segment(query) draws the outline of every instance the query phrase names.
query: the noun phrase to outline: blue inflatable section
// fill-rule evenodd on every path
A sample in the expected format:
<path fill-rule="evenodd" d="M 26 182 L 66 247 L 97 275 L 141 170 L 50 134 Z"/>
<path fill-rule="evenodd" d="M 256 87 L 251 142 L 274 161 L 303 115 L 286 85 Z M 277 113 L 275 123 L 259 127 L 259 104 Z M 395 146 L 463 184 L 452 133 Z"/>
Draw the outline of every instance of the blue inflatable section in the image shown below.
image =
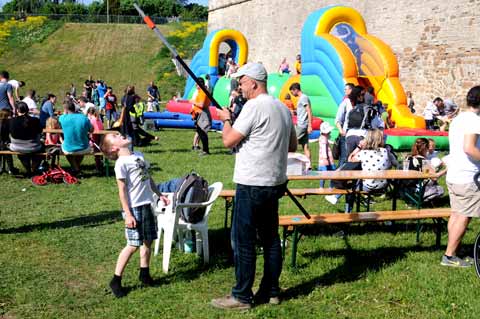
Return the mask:
<path fill-rule="evenodd" d="M 220 30 L 215 30 L 209 33 L 205 39 L 202 48 L 195 55 L 192 60 L 190 64 L 190 68 L 194 74 L 198 77 L 202 77 L 208 74 L 210 75 L 211 89 L 212 91 L 219 77 L 218 71 L 218 67 L 210 67 L 209 64 L 211 46 L 211 42 L 214 36 L 220 31 L 225 29 L 218 29 Z M 235 41 L 231 40 L 224 41 L 230 46 L 233 60 L 238 64 L 239 47 Z M 189 76 L 186 83 L 183 99 L 189 99 L 190 91 L 195 88 L 195 83 L 193 79 Z"/>
<path fill-rule="evenodd" d="M 339 56 L 334 47 L 324 39 L 315 35 L 318 22 L 323 14 L 335 6 L 328 6 L 311 14 L 307 19 L 302 29 L 301 42 L 302 66 L 302 76 L 318 76 L 324 84 L 337 105 L 340 103 L 344 96 L 343 87 L 344 83 L 343 78 L 344 70 Z M 309 91 L 305 93 L 309 96 Z"/>
<path fill-rule="evenodd" d="M 147 112 L 143 113 L 144 119 L 153 119 L 151 120 L 158 119 L 168 119 L 172 120 L 187 119 L 191 119 L 191 115 L 182 113 L 163 111 L 165 112 Z"/>
<path fill-rule="evenodd" d="M 154 120 L 155 127 L 158 129 L 159 128 L 172 128 L 191 129 L 195 129 L 195 125 L 194 121 L 190 118 L 188 119 L 160 119 Z M 221 121 L 217 120 L 213 120 L 212 123 L 212 130 L 216 130 L 219 131 L 223 130 L 223 124 Z"/>

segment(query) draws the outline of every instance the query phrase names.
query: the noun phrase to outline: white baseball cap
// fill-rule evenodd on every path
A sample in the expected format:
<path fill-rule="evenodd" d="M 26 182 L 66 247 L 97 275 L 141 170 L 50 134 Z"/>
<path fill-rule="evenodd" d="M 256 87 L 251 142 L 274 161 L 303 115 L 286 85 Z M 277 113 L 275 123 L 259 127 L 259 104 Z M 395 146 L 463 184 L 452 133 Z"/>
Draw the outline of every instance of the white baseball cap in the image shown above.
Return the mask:
<path fill-rule="evenodd" d="M 267 81 L 267 76 L 268 78 L 267 72 L 265 68 L 262 64 L 250 62 L 240 67 L 237 72 L 234 73 L 230 76 L 234 78 L 239 78 L 243 76 L 248 76 L 248 77 L 258 81 L 265 82 Z"/>
<path fill-rule="evenodd" d="M 334 128 L 334 127 L 330 125 L 331 124 L 327 122 L 323 122 L 320 126 L 320 130 L 322 134 L 326 134 L 331 132 Z"/>

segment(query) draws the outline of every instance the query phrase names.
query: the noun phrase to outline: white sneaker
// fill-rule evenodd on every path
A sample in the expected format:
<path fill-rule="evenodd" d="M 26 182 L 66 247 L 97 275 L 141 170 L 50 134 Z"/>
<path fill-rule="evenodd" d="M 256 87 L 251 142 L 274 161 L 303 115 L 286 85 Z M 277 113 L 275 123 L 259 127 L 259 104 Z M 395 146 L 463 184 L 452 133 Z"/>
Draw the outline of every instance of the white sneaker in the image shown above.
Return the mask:
<path fill-rule="evenodd" d="M 328 195 L 324 197 L 326 198 L 325 199 L 330 203 L 333 205 L 336 205 L 338 201 L 338 199 L 336 195 Z"/>

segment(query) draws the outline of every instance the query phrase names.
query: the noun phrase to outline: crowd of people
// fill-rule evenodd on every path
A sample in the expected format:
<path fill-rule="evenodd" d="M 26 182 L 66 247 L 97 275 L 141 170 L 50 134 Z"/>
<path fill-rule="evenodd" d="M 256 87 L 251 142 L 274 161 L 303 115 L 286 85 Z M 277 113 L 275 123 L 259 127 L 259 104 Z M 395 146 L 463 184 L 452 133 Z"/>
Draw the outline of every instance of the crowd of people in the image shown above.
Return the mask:
<path fill-rule="evenodd" d="M 248 63 L 229 74 L 237 83 L 232 89 L 229 109 L 218 110 L 217 115 L 224 125 L 222 139 L 224 146 L 233 150 L 235 157 L 233 180 L 236 184 L 236 191 L 231 233 L 236 283 L 229 295 L 211 301 L 216 308 L 244 310 L 261 303 L 279 304 L 280 300 L 280 276 L 282 269 L 282 259 L 278 225 L 279 199 L 285 194 L 287 181 L 286 169 L 289 152 L 295 152 L 300 144 L 305 156 L 310 157 L 308 135 L 312 129 L 312 112 L 309 98 L 301 89 L 300 83 L 293 83 L 289 88 L 290 94 L 298 99 L 296 107 L 297 125 L 293 124 L 291 110 L 267 92 L 267 71 L 261 63 Z M 47 145 L 59 145 L 66 155 L 80 155 L 90 150 L 92 141 L 87 138 L 89 132 L 111 126 L 119 128 L 123 135 L 107 134 L 99 147 L 108 158 L 116 160 L 115 171 L 125 222 L 126 245 L 120 252 L 110 287 L 116 297 L 127 295 L 121 283 L 122 276 L 131 255 L 140 249 L 140 281 L 147 286 L 153 283 L 149 270 L 151 242 L 157 237 L 154 218 L 150 206 L 154 191 L 166 205 L 169 201 L 158 189 L 148 173 L 149 165 L 141 153 L 133 151 L 133 145 L 138 142 L 138 119 L 146 108 L 132 85 L 126 88 L 119 107 L 112 89 L 102 81 L 85 82 L 83 95 L 77 98 L 73 84 L 63 102 L 63 114 L 57 118 L 55 109 L 56 97 L 52 94 L 47 96 L 37 114 L 29 106 L 28 101 L 16 101 L 8 72 L 4 71 L 0 73 L 0 124 L 2 148 L 8 145 L 12 150 L 33 154 Z M 346 83 L 345 96 L 338 108 L 335 124 L 339 132 L 339 163 L 335 164 L 329 140 L 334 127 L 326 122 L 321 125 L 318 170 L 352 169 L 354 165 L 364 171 L 383 171 L 400 165 L 395 153 L 385 143 L 384 129 L 390 125 L 384 106 L 375 97 L 373 89 Z M 457 255 L 457 250 L 472 217 L 480 217 L 480 193 L 474 179 L 480 170 L 480 85 L 471 89 L 467 95 L 468 110 L 459 114 L 450 122 L 450 155 L 444 160 L 448 167 L 447 184 L 452 210 L 448 228 L 449 234 L 448 245 L 440 264 L 445 266 L 468 267 L 472 262 Z M 202 79 L 192 100 L 192 115 L 196 121 L 198 138 L 194 137 L 193 148 L 201 141 L 204 155 L 209 155 L 208 130 L 211 124 L 210 101 L 201 87 L 208 84 Z M 412 146 L 412 152 L 406 159 L 409 169 L 418 169 L 437 156 L 434 140 L 418 138 Z M 253 293 L 257 252 L 255 247 L 258 242 L 261 246 L 264 259 L 263 276 L 257 292 Z M 388 180 L 365 180 L 353 187 L 367 191 L 385 190 Z M 38 159 L 32 156 L 20 158 L 28 172 L 33 172 Z M 153 101 L 160 96 L 152 81 L 148 90 L 148 96 Z M 43 138 L 42 131 L 43 127 L 63 129 L 63 137 L 52 131 Z M 436 181 L 431 180 L 431 193 L 443 194 L 443 190 Z M 345 212 L 351 212 L 352 198 L 347 195 Z M 80 169 L 80 162 L 70 162 L 75 171 Z M 336 203 L 338 197 L 329 197 L 328 201 Z M 35 102 L 34 93 L 29 92 L 28 97 Z M 405 189 L 416 186 L 404 184 Z"/>
<path fill-rule="evenodd" d="M 19 158 L 25 170 L 24 175 L 29 176 L 37 174 L 42 157 L 38 153 L 56 148 L 60 149 L 66 156 L 70 164 L 74 175 L 78 175 L 81 169 L 82 155 L 98 151 L 100 136 L 93 133 L 106 129 L 116 129 L 130 138 L 133 145 L 139 146 L 147 144 L 158 138 L 142 130 L 143 118 L 143 113 L 148 110 L 159 109 L 158 103 L 160 98 L 158 87 L 152 81 L 146 90 L 147 100 L 147 106 L 141 97 L 135 93 L 135 86 L 126 86 L 123 97 L 119 100 L 111 87 L 101 80 L 94 81 L 90 79 L 85 81 L 81 95 L 77 97 L 77 91 L 75 85 L 71 84 L 63 99 L 61 109 L 57 109 L 57 97 L 49 92 L 39 105 L 35 90 L 29 89 L 23 97 L 19 89 L 25 86 L 25 81 L 10 80 L 8 71 L 1 71 L 0 76 L 0 112 L 1 150 L 9 150 L 20 153 Z M 18 174 L 19 170 L 14 167 L 12 155 L 2 155 L 1 170 L 13 174 Z M 98 171 L 102 170 L 101 159 L 96 157 L 96 165 Z M 54 133 L 53 129 L 62 129 L 62 134 Z"/>

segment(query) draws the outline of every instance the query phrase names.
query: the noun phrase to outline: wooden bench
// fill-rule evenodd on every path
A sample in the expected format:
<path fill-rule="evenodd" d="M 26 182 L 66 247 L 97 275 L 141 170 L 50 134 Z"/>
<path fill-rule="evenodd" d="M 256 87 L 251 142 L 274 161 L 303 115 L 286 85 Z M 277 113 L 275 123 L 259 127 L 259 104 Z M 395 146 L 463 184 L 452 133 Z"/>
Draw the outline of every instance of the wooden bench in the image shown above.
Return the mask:
<path fill-rule="evenodd" d="M 110 166 L 108 158 L 104 157 L 104 154 L 101 152 L 94 152 L 96 153 L 91 152 L 93 153 L 81 154 L 68 154 L 71 156 L 100 156 L 102 157 L 105 169 L 105 174 L 108 178 L 109 176 Z M 8 150 L 0 150 L 0 155 L 30 155 L 37 155 L 46 157 L 49 154 L 45 152 L 31 153 L 26 153 L 16 152 Z M 68 155 L 61 152 L 58 155 L 64 156 Z"/>
<path fill-rule="evenodd" d="M 309 220 L 303 215 L 291 215 L 279 217 L 279 226 L 283 228 L 283 237 L 282 254 L 285 258 L 285 245 L 288 235 L 292 234 L 292 256 L 291 263 L 292 267 L 296 267 L 296 256 L 299 239 L 299 227 L 320 224 L 344 224 L 358 222 L 374 222 L 389 221 L 412 220 L 432 219 L 436 225 L 436 245 L 440 246 L 441 231 L 443 218 L 449 217 L 451 212 L 451 208 L 437 208 L 433 209 L 402 210 L 392 211 L 384 211 L 346 214 L 344 213 L 324 214 L 312 215 Z M 419 240 L 420 229 L 419 224 L 417 224 L 417 244 Z"/>

